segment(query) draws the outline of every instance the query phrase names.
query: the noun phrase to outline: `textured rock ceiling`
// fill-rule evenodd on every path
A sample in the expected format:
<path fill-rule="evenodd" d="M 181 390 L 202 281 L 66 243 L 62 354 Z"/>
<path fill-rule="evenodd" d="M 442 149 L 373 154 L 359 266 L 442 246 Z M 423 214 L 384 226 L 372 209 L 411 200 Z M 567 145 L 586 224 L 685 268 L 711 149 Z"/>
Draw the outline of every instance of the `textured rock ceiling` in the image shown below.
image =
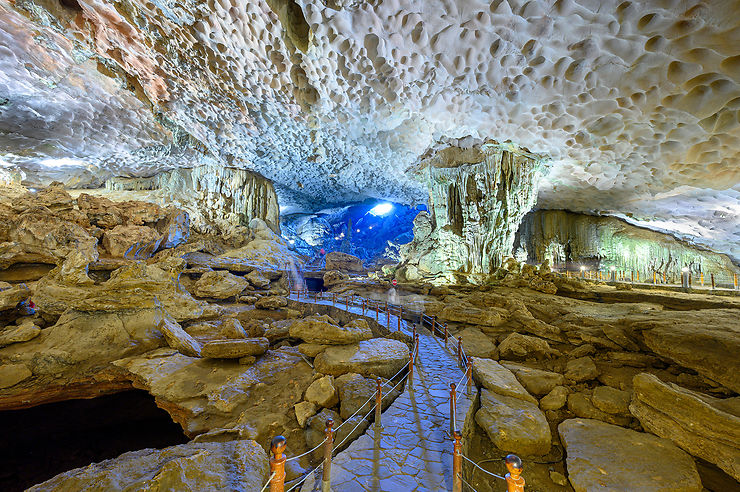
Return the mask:
<path fill-rule="evenodd" d="M 95 185 L 111 175 L 150 175 L 162 169 L 213 160 L 232 166 L 251 168 L 274 180 L 285 201 L 315 205 L 374 197 L 410 202 L 426 200 L 426 187 L 406 171 L 442 142 L 464 146 L 486 139 L 509 141 L 551 158 L 539 195 L 538 207 L 621 214 L 656 228 L 686 235 L 740 258 L 740 2 L 736 1 L 510 1 L 213 0 L 207 1 L 0 0 L 0 170 L 23 170 L 25 183 L 32 184 L 63 176 L 71 185 Z"/>

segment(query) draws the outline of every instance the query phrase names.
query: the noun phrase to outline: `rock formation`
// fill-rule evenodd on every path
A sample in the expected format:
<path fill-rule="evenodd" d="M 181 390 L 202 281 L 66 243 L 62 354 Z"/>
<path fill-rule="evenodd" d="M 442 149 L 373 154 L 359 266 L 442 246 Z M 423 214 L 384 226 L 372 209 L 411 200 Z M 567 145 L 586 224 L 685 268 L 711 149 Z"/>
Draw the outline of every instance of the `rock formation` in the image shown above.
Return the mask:
<path fill-rule="evenodd" d="M 534 206 L 541 158 L 516 149 L 492 143 L 486 143 L 477 148 L 465 149 L 450 147 L 440 151 L 433 157 L 424 162 L 424 167 L 420 172 L 425 174 L 429 189 L 430 213 L 421 212 L 414 221 L 414 240 L 401 248 L 403 277 L 413 281 L 425 276 L 445 275 L 453 271 L 472 273 L 492 273 L 501 263 L 502 257 L 511 255 L 515 234 L 524 215 Z"/>
<path fill-rule="evenodd" d="M 690 267 L 696 284 L 702 271 L 705 275 L 705 282 L 709 285 L 709 274 L 715 274 L 717 282 L 732 285 L 732 273 L 740 273 L 740 268 L 728 257 L 677 239 L 673 236 L 638 227 L 624 220 L 612 217 L 578 214 L 561 210 L 539 210 L 525 215 L 518 233 L 519 244 L 515 246 L 528 261 L 538 263 L 549 261 L 553 267 L 567 267 L 575 271 L 583 264 L 590 270 L 607 270 L 611 265 L 620 270 L 640 272 L 642 281 L 651 281 L 654 271 L 662 282 L 664 272 L 674 279 L 680 276 L 681 268 Z"/>

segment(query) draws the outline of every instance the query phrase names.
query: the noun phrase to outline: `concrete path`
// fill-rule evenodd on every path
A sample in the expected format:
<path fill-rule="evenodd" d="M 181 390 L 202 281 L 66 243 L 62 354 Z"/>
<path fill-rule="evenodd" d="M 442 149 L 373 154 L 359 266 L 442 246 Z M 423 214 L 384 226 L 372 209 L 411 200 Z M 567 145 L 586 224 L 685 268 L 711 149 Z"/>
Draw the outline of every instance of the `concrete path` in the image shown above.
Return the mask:
<path fill-rule="evenodd" d="M 443 341 L 433 336 L 425 328 L 417 328 L 420 336 L 419 356 L 415 366 L 412 384 L 407 384 L 404 392 L 383 412 L 380 430 L 373 423 L 364 434 L 333 459 L 330 488 L 335 492 L 350 492 L 369 491 L 386 492 L 439 491 L 452 489 L 452 459 L 453 443 L 450 437 L 450 383 L 462 381 L 458 393 L 456 428 L 462 431 L 466 415 L 473 401 L 474 395 L 469 395 L 464 374 L 451 352 L 445 349 Z M 320 490 L 320 485 L 311 476 L 301 488 L 304 492 Z M 398 320 L 392 315 L 390 327 L 395 330 Z M 383 314 L 378 320 L 384 325 L 388 319 Z M 349 308 L 350 312 L 361 314 L 361 310 Z M 409 327 L 404 326 L 403 332 L 411 334 Z M 331 306 L 331 301 L 318 301 Z M 337 303 L 336 307 L 344 309 L 344 305 Z"/>

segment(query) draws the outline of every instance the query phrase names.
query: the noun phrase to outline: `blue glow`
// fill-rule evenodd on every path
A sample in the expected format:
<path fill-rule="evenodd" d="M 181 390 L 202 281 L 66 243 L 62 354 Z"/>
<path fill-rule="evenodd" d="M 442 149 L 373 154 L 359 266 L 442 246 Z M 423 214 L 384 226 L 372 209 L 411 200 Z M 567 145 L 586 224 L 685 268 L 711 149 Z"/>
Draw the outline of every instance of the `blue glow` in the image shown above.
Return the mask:
<path fill-rule="evenodd" d="M 372 208 L 369 212 L 372 215 L 377 216 L 381 216 L 386 215 L 393 210 L 393 206 L 391 203 L 385 202 L 384 203 L 380 203 Z"/>

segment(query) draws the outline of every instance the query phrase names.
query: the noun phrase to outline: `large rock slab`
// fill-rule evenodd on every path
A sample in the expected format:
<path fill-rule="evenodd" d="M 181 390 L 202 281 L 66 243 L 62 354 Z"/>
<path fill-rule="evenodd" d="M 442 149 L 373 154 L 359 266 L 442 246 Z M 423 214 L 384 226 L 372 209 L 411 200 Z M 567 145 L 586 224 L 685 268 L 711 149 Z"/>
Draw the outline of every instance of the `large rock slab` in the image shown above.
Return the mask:
<path fill-rule="evenodd" d="M 516 398 L 536 404 L 537 400 L 523 387 L 511 371 L 494 360 L 475 357 L 471 357 L 473 376 L 475 380 L 485 388 L 497 394 Z"/>
<path fill-rule="evenodd" d="M 670 359 L 683 366 L 690 368 L 740 394 L 740 359 L 737 355 L 740 351 L 740 323 L 738 323 L 738 310 L 710 309 L 710 313 L 696 312 L 664 320 L 635 323 L 632 328 L 643 330 L 642 334 L 645 344 L 656 354 Z"/>
<path fill-rule="evenodd" d="M 345 345 L 371 339 L 373 334 L 367 323 L 349 323 L 342 327 L 338 326 L 327 316 L 313 316 L 294 322 L 290 327 L 290 336 L 301 339 L 309 343 L 317 344 L 340 345 Z"/>
<path fill-rule="evenodd" d="M 168 316 L 163 318 L 159 328 L 166 340 L 168 345 L 185 355 L 196 357 L 200 357 L 201 347 L 200 343 L 184 330 L 175 320 Z"/>
<path fill-rule="evenodd" d="M 313 403 L 320 407 L 329 408 L 334 407 L 339 401 L 337 390 L 334 385 L 333 378 L 330 376 L 325 376 L 316 380 L 310 385 L 306 391 L 305 396 L 306 401 Z"/>
<path fill-rule="evenodd" d="M 335 251 L 326 254 L 326 263 L 325 270 L 333 270 L 353 272 L 363 272 L 364 270 L 363 264 L 361 259 L 349 254 Z"/>
<path fill-rule="evenodd" d="M 102 243 L 105 248 L 113 258 L 146 259 L 153 255 L 159 248 L 164 237 L 153 228 L 146 226 L 126 225 L 128 226 L 118 225 L 112 229 L 107 231 L 103 236 Z"/>
<path fill-rule="evenodd" d="M 497 354 L 496 347 L 489 337 L 476 327 L 468 327 L 456 335 L 462 339 L 462 343 L 465 353 L 469 356 L 485 358 L 494 358 Z"/>
<path fill-rule="evenodd" d="M 159 406 L 167 411 L 175 421 L 182 426 L 186 435 L 192 438 L 200 434 L 217 429 L 240 428 L 243 435 L 261 442 L 268 442 L 275 435 L 295 429 L 295 418 L 290 409 L 303 400 L 302 396 L 312 381 L 312 369 L 294 348 L 284 347 L 277 350 L 271 350 L 250 365 L 242 365 L 233 360 L 195 358 L 182 355 L 170 349 L 161 349 L 138 356 L 115 361 L 114 364 L 124 370 L 126 375 L 135 382 L 136 387 L 144 389 L 156 398 Z"/>
<path fill-rule="evenodd" d="M 509 334 L 498 346 L 500 359 L 504 359 L 519 360 L 532 357 L 539 359 L 547 359 L 560 354 L 557 350 L 550 347 L 549 343 L 545 340 L 540 338 L 521 334 L 516 332 Z"/>
<path fill-rule="evenodd" d="M 145 490 L 153 492 L 177 491 L 259 491 L 268 478 L 269 464 L 267 454 L 254 440 L 239 440 L 227 442 L 188 443 L 161 449 L 146 449 L 122 454 L 116 458 L 65 472 L 27 490 L 39 492 L 63 492 L 75 490 L 99 491 L 114 490 Z"/>
<path fill-rule="evenodd" d="M 36 337 L 41 333 L 41 329 L 28 319 L 26 321 L 16 326 L 9 326 L 0 332 L 0 348 L 15 343 L 28 341 Z"/>
<path fill-rule="evenodd" d="M 493 308 L 480 309 L 466 302 L 453 302 L 446 305 L 439 314 L 438 317 L 444 320 L 491 327 L 499 326 L 506 322 L 508 316 L 508 312 L 499 308 Z"/>
<path fill-rule="evenodd" d="M 740 481 L 740 397 L 721 400 L 684 389 L 674 384 L 661 382 L 655 375 L 640 373 L 633 380 L 633 397 L 630 410 L 646 430 L 670 440 L 693 455 L 713 463 L 736 479 Z"/>
<path fill-rule="evenodd" d="M 570 482 L 576 492 L 613 491 L 701 492 L 702 485 L 693 459 L 669 440 L 591 419 L 570 419 L 561 423 L 558 429 L 567 453 L 567 469 Z"/>
<path fill-rule="evenodd" d="M 551 434 L 549 425 L 542 411 L 538 408 L 537 404 L 517 398 L 499 395 L 483 388 L 481 395 L 481 406 L 475 416 L 476 422 L 484 429 L 495 446 L 504 452 L 509 452 L 524 456 L 540 456 L 548 453 L 551 446 Z"/>
<path fill-rule="evenodd" d="M 242 277 L 236 276 L 226 271 L 220 270 L 218 271 L 211 271 L 204 273 L 201 277 L 195 284 L 193 294 L 199 297 L 218 299 L 226 299 L 238 295 L 248 286 L 248 282 Z"/>
<path fill-rule="evenodd" d="M 21 363 L 15 364 L 4 364 L 0 365 L 0 389 L 11 387 L 29 378 L 33 375 L 26 365 Z"/>
<path fill-rule="evenodd" d="M 233 339 L 209 341 L 202 346 L 201 351 L 201 356 L 205 358 L 216 358 L 235 359 L 247 356 L 260 355 L 264 354 L 269 347 L 269 342 L 267 338 L 261 337 L 259 338 Z"/>
<path fill-rule="evenodd" d="M 15 307 L 20 303 L 29 298 L 31 293 L 30 289 L 24 284 L 20 284 L 0 290 L 0 311 L 16 308 Z"/>
<path fill-rule="evenodd" d="M 556 387 L 565 384 L 565 378 L 562 374 L 529 367 L 515 363 L 507 362 L 502 364 L 506 368 L 513 372 L 516 377 L 528 392 L 535 395 L 546 395 Z"/>
<path fill-rule="evenodd" d="M 325 351 L 318 355 L 315 360 L 315 367 L 318 372 L 337 376 L 347 373 L 356 373 L 366 376 L 375 375 L 386 378 L 392 377 L 409 362 L 409 347 L 401 341 L 381 338 L 376 338 L 349 345 L 328 347 Z"/>

